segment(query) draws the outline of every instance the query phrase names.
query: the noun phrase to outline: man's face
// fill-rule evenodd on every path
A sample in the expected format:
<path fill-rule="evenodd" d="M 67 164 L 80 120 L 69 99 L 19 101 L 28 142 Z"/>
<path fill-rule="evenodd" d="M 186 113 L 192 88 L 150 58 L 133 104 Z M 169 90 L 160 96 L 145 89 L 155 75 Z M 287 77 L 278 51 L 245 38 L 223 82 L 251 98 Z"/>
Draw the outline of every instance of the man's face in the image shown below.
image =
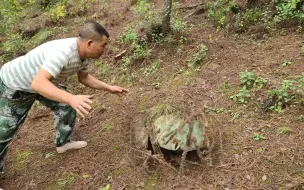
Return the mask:
<path fill-rule="evenodd" d="M 90 58 L 94 58 L 96 59 L 101 57 L 101 56 L 104 52 L 106 48 L 106 46 L 108 42 L 108 39 L 104 34 L 99 40 L 89 41 L 87 48 L 87 54 L 89 57 Z"/>

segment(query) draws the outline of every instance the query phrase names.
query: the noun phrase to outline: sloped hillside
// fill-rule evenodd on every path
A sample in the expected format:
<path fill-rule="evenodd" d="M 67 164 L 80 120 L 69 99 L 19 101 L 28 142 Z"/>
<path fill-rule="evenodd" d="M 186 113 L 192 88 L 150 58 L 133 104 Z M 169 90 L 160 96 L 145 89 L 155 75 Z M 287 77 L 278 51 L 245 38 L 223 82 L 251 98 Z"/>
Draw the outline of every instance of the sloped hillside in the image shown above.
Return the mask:
<path fill-rule="evenodd" d="M 39 44 L 48 40 L 77 36 L 78 30 L 86 20 L 95 20 L 102 24 L 109 30 L 111 38 L 107 53 L 99 60 L 90 60 L 91 74 L 106 82 L 127 87 L 132 91 L 124 96 L 118 96 L 103 92 L 92 90 L 78 84 L 76 77 L 69 78 L 68 83 L 69 90 L 75 94 L 94 94 L 93 109 L 87 118 L 78 120 L 73 136 L 74 139 L 88 141 L 88 146 L 78 151 L 73 151 L 60 155 L 55 152 L 53 121 L 52 112 L 38 103 L 34 105 L 29 116 L 11 145 L 7 158 L 5 173 L 0 182 L 0 187 L 7 189 L 108 189 L 118 190 L 127 189 L 178 189 L 182 190 L 191 189 L 304 189 L 304 131 L 303 92 L 304 82 L 303 31 L 300 12 L 297 6 L 304 6 L 298 1 L 292 1 L 296 5 L 287 10 L 289 14 L 283 14 L 278 7 L 290 5 L 284 1 L 274 4 L 269 1 L 255 4 L 250 1 L 216 1 L 182 0 L 173 2 L 171 23 L 172 31 L 166 37 L 159 31 L 164 1 L 158 0 L 147 1 L 105 0 L 88 1 L 80 0 L 51 4 L 43 9 L 36 4 L 32 4 L 26 8 L 20 3 L 20 20 L 16 21 L 11 28 L 6 30 L 1 40 L 1 56 L 2 64 L 14 57 L 22 54 Z M 199 162 L 196 154 L 188 153 L 184 175 L 180 176 L 178 172 L 181 155 L 179 152 L 164 152 L 165 156 L 161 155 L 149 155 L 149 151 L 134 144 L 134 137 L 149 108 L 164 104 L 169 104 L 178 108 L 186 118 L 198 110 L 204 112 L 211 128 L 217 131 L 212 157 L 213 167 L 208 166 L 207 161 Z M 268 14 L 273 8 L 276 13 Z"/>

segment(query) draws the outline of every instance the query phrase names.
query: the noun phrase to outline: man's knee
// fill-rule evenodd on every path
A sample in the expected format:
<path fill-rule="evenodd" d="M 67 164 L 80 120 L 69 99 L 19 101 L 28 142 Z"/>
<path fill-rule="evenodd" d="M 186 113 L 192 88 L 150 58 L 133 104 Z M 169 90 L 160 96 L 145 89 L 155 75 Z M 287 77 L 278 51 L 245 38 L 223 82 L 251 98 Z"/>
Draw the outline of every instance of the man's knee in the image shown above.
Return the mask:
<path fill-rule="evenodd" d="M 57 124 L 61 124 L 73 126 L 75 122 L 76 116 L 76 112 L 71 106 L 64 104 L 66 105 L 61 105 L 55 112 L 55 125 Z"/>
<path fill-rule="evenodd" d="M 70 105 L 64 104 L 64 106 L 60 106 L 59 113 L 63 115 L 67 115 L 74 116 L 75 115 L 76 117 L 76 112 Z"/>
<path fill-rule="evenodd" d="M 11 140 L 11 139 L 17 131 L 18 129 L 17 123 L 17 119 L 16 118 L 4 116 L 0 115 L 0 143 L 6 143 Z"/>

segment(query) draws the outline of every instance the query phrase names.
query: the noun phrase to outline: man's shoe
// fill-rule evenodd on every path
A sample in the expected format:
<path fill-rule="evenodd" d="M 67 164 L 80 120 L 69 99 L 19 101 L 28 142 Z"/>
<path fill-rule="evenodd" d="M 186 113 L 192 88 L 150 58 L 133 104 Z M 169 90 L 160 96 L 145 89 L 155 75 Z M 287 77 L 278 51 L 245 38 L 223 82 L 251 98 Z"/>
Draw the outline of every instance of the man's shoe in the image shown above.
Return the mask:
<path fill-rule="evenodd" d="M 63 153 L 67 151 L 68 150 L 75 149 L 79 149 L 84 147 L 87 146 L 87 142 L 85 141 L 71 141 L 67 143 L 60 147 L 56 147 L 57 154 L 58 153 Z"/>

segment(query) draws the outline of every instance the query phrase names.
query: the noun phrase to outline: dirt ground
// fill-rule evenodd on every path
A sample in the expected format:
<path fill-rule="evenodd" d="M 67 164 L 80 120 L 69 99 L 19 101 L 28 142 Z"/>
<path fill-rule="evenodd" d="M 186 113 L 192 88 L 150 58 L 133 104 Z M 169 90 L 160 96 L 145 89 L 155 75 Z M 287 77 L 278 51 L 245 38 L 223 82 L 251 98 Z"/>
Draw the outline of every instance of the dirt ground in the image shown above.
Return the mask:
<path fill-rule="evenodd" d="M 292 29 L 285 29 L 256 38 L 256 34 L 245 33 L 240 34 L 217 32 L 213 24 L 206 19 L 204 14 L 188 16 L 185 20 L 194 26 L 188 37 L 189 41 L 182 45 L 179 49 L 162 45 L 153 48 L 151 60 L 161 63 L 161 69 L 151 76 L 145 76 L 138 71 L 136 80 L 126 81 L 121 79 L 121 62 L 115 61 L 112 57 L 124 49 L 116 49 L 118 36 L 126 25 L 134 26 L 139 19 L 132 11 L 130 2 L 116 0 L 107 2 L 110 10 L 106 15 L 102 9 L 103 1 L 97 1 L 87 17 L 93 17 L 98 21 L 105 24 L 112 37 L 108 52 L 101 60 L 111 68 L 103 78 L 92 60 L 91 70 L 93 75 L 109 83 L 127 87 L 132 91 L 125 96 L 120 97 L 103 92 L 88 89 L 78 84 L 74 77 L 69 80 L 70 91 L 79 94 L 94 94 L 93 110 L 87 118 L 78 120 L 72 139 L 88 141 L 88 146 L 81 150 L 60 154 L 55 152 L 52 112 L 40 105 L 35 105 L 11 146 L 8 153 L 4 175 L 0 182 L 0 187 L 6 190 L 11 189 L 43 189 L 47 190 L 64 189 L 98 189 L 109 184 L 113 190 L 153 189 L 160 190 L 214 189 L 225 190 L 244 189 L 265 190 L 304 189 L 304 135 L 303 124 L 304 120 L 303 105 L 295 104 L 287 108 L 281 113 L 264 113 L 261 108 L 262 102 L 266 98 L 267 90 L 277 85 L 284 79 L 289 79 L 304 72 L 304 58 L 301 54 L 300 47 L 304 34 Z M 148 156 L 146 150 L 138 149 L 133 142 L 135 120 L 143 115 L 142 111 L 162 103 L 168 103 L 184 109 L 186 114 L 190 114 L 192 110 L 207 107 L 206 114 L 211 126 L 220 132 L 212 155 L 214 167 L 208 167 L 207 162 L 201 163 L 193 156 L 188 156 L 183 177 L 178 175 L 178 160 L 181 155 L 174 155 L 172 161 L 166 161 L 160 156 L 153 158 Z M 230 100 L 228 97 L 240 89 L 239 72 L 250 71 L 269 80 L 269 85 L 255 93 L 247 105 L 242 105 Z M 187 63 L 187 57 L 200 43 L 209 47 L 209 61 L 198 71 L 190 73 L 180 72 Z M 79 18 L 68 18 L 65 23 L 69 34 L 59 34 L 56 38 L 76 36 L 81 23 Z M 281 135 L 276 131 L 281 127 L 288 127 L 293 131 L 286 135 Z M 253 133 L 261 134 L 267 139 L 259 141 L 253 141 Z M 181 1 L 181 6 L 193 5 L 202 1 Z M 283 60 L 289 60 L 295 63 L 282 68 Z M 180 15 L 186 16 L 193 11 L 185 9 Z M 160 82 L 159 90 L 152 87 L 154 82 Z M 223 84 L 227 84 L 229 88 L 223 90 Z M 148 157 L 148 165 L 142 165 Z M 157 1 L 157 6 L 162 6 L 161 1 Z"/>

